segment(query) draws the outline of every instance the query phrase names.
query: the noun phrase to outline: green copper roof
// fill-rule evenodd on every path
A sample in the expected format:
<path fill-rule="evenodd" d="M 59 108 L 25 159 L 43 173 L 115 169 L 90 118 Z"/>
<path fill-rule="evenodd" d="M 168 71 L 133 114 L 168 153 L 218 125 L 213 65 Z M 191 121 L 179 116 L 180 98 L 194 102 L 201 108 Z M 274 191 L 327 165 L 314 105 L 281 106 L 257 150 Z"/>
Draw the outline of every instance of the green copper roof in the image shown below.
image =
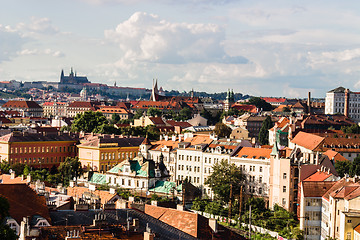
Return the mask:
<path fill-rule="evenodd" d="M 94 173 L 91 178 L 90 181 L 91 183 L 100 184 L 106 184 L 106 176 L 104 174 Z"/>
<path fill-rule="evenodd" d="M 172 193 L 172 189 L 176 188 L 176 183 L 168 181 L 158 181 L 155 183 L 155 187 L 154 187 L 148 190 L 151 191 L 155 192 L 171 194 Z"/>
<path fill-rule="evenodd" d="M 120 164 L 119 164 L 115 166 L 108 171 L 108 172 L 113 173 L 118 173 L 121 168 L 120 169 Z"/>

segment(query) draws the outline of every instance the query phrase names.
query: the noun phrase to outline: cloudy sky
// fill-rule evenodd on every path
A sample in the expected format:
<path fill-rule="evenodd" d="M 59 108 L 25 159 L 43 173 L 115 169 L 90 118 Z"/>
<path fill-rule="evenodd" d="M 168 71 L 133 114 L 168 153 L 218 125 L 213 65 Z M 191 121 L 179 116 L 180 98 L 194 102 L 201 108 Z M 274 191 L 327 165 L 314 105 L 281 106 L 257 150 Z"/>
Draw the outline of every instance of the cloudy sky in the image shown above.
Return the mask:
<path fill-rule="evenodd" d="M 294 1 L 286 0 L 98 0 L 13 0 L 0 2 L 0 80 L 38 81 L 36 80 L 59 81 L 61 68 L 67 74 L 72 66 L 78 75 L 87 75 L 90 81 L 121 86 L 151 88 L 152 78 L 157 78 L 160 86 L 168 90 L 190 91 L 192 87 L 196 91 L 219 92 L 232 88 L 236 92 L 260 96 L 306 97 L 308 90 L 316 97 L 324 97 L 327 91 L 340 85 L 360 92 L 360 1 L 310 0 Z"/>

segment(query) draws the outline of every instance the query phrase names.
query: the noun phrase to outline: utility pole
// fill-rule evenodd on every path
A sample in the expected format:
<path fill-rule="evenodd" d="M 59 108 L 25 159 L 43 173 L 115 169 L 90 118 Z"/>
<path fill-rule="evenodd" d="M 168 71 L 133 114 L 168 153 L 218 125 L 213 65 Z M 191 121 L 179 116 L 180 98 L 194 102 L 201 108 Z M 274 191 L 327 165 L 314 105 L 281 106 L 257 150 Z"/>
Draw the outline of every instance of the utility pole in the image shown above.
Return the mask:
<path fill-rule="evenodd" d="M 249 207 L 249 239 L 251 240 L 251 204 Z"/>
<path fill-rule="evenodd" d="M 242 203 L 242 197 L 243 187 L 241 184 L 240 188 L 239 201 L 239 225 L 241 228 L 241 217 Z"/>
<path fill-rule="evenodd" d="M 232 204 L 232 187 L 233 187 L 231 183 L 230 188 L 230 198 L 229 205 L 228 218 L 231 223 L 231 212 L 232 208 L 231 210 Z"/>

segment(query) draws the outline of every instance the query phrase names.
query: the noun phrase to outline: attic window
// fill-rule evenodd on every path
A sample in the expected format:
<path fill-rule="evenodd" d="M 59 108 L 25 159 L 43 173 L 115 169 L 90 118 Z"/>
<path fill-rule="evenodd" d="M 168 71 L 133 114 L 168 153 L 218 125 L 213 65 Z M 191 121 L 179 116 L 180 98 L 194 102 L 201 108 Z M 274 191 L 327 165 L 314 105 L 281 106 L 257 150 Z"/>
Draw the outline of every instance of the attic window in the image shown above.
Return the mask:
<path fill-rule="evenodd" d="M 243 158 L 247 158 L 249 156 L 247 155 L 242 155 Z"/>

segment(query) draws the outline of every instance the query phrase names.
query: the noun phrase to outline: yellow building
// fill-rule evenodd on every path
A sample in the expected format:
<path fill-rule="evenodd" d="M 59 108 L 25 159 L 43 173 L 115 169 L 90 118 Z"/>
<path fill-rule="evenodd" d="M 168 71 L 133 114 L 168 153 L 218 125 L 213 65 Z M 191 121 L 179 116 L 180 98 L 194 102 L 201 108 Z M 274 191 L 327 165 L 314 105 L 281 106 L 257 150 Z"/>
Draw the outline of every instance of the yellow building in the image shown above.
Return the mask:
<path fill-rule="evenodd" d="M 80 145 L 77 146 L 78 148 L 79 159 L 83 167 L 95 170 L 93 171 L 103 172 L 109 170 L 114 166 L 123 161 L 127 159 L 131 159 L 138 155 L 139 147 L 144 140 L 144 137 L 126 137 L 111 135 L 98 135 L 96 136 L 92 136 L 83 141 Z"/>

